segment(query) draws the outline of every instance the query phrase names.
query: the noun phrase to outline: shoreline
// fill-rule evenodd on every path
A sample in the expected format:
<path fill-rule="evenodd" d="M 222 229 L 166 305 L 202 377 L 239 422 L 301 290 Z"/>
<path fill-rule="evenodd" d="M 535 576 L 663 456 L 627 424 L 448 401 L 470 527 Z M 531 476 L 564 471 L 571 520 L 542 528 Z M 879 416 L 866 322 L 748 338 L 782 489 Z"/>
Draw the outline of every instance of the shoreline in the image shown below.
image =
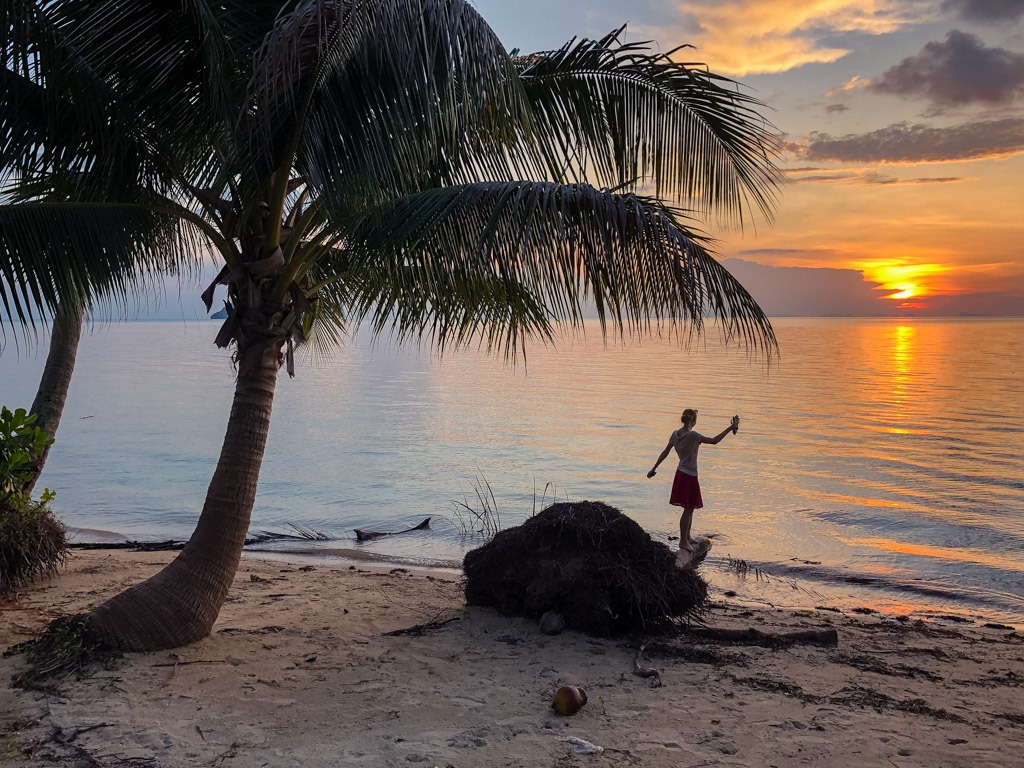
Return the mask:
<path fill-rule="evenodd" d="M 932 599 L 920 586 L 900 583 L 876 585 L 835 579 L 810 578 L 797 567 L 784 563 L 776 563 L 785 573 L 774 573 L 765 569 L 774 564 L 748 567 L 745 562 L 734 560 L 728 553 L 716 554 L 714 547 L 702 570 L 712 589 L 733 602 L 753 609 L 820 610 L 874 614 L 884 619 L 937 621 L 991 627 L 1009 628 L 1024 631 L 1024 615 L 977 602 Z M 254 542 L 243 549 L 243 556 L 288 562 L 388 568 L 397 567 L 461 576 L 462 560 L 397 554 L 369 547 L 353 538 L 320 540 L 282 539 Z M 95 529 L 69 528 L 72 541 L 95 551 L 125 551 L 124 544 L 164 544 L 175 542 L 183 546 L 184 540 L 159 540 L 154 537 L 130 540 L 126 534 Z M 733 564 L 742 563 L 738 575 Z"/>
<path fill-rule="evenodd" d="M 537 766 L 585 760 L 594 765 L 819 766 L 839 768 L 849 764 L 978 768 L 1011 765 L 1024 750 L 1024 635 L 1015 631 L 886 619 L 831 610 L 785 611 L 715 601 L 707 620 L 715 627 L 785 632 L 832 628 L 838 632 L 839 646 L 762 647 L 677 637 L 599 639 L 568 631 L 556 636 L 543 635 L 533 622 L 465 606 L 459 579 L 418 569 L 357 565 L 302 564 L 245 556 L 211 637 L 173 651 L 129 655 L 112 668 L 61 684 L 58 695 L 11 690 L 10 678 L 24 663 L 17 657 L 0 659 L 0 766 L 28 768 L 54 764 L 182 766 L 195 765 L 338 766 Z M 84 609 L 163 566 L 174 552 L 76 551 L 62 576 L 23 591 L 16 600 L 0 603 L 0 646 L 28 639 L 54 617 Z M 581 685 L 588 691 L 589 704 L 574 717 L 558 717 L 549 707 L 551 692 L 561 684 Z M 632 673 L 640 644 L 647 642 L 643 664 L 660 669 L 660 688 Z M 602 754 L 577 758 L 571 737 L 605 748 Z M 433 621 L 439 626 L 418 634 L 385 635 Z"/>

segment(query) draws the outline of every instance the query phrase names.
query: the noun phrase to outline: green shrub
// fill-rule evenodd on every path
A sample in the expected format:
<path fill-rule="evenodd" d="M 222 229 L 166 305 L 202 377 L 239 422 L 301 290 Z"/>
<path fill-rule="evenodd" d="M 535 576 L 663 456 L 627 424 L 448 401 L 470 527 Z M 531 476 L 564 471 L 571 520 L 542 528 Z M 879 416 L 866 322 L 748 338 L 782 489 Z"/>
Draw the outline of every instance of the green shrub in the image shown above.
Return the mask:
<path fill-rule="evenodd" d="M 44 449 L 54 441 L 47 437 L 43 430 L 35 425 L 38 418 L 36 414 L 29 415 L 26 410 L 20 408 L 12 411 L 5 407 L 0 407 L 0 505 L 15 506 L 26 501 L 23 490 L 35 472 L 35 462 L 42 456 Z"/>

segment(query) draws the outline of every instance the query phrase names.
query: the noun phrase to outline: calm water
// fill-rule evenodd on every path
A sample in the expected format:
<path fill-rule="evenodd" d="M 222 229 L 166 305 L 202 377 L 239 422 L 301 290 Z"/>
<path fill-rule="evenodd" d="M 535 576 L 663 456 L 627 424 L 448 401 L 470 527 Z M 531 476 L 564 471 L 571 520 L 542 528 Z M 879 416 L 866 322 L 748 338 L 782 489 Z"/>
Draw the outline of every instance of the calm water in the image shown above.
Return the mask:
<path fill-rule="evenodd" d="M 673 469 L 671 458 L 653 480 L 644 478 L 685 406 L 701 410 L 697 430 L 716 435 L 736 412 L 744 418 L 739 435 L 700 450 L 701 480 L 706 507 L 696 513 L 695 532 L 715 535 L 716 545 L 706 571 L 718 589 L 735 589 L 743 599 L 789 606 L 869 607 L 895 613 L 952 614 L 1024 625 L 1024 319 L 880 320 L 776 320 L 781 353 L 769 368 L 713 341 L 687 352 L 668 339 L 604 346 L 595 324 L 585 340 L 529 348 L 526 369 L 474 352 L 433 359 L 430 354 L 353 341 L 326 364 L 300 366 L 296 380 L 281 379 L 252 530 L 287 531 L 289 522 L 328 532 L 339 540 L 303 546 L 321 556 L 358 555 L 426 562 L 457 562 L 474 541 L 452 522 L 454 501 L 476 502 L 475 484 L 489 482 L 503 525 L 514 524 L 551 498 L 603 500 L 624 510 L 662 541 L 676 528 L 677 516 L 666 503 Z M 58 492 L 56 507 L 69 526 L 138 537 L 186 538 L 194 525 L 219 451 L 234 379 L 227 356 L 212 346 L 215 324 L 131 323 L 97 329 L 84 339 L 64 420 L 42 482 Z M 44 355 L 19 359 L 11 344 L 0 358 L 0 401 L 12 407 L 30 404 Z M 406 528 L 428 515 L 434 519 L 430 530 L 357 546 L 352 528 Z M 725 557 L 745 560 L 752 570 L 744 580 L 725 567 Z"/>

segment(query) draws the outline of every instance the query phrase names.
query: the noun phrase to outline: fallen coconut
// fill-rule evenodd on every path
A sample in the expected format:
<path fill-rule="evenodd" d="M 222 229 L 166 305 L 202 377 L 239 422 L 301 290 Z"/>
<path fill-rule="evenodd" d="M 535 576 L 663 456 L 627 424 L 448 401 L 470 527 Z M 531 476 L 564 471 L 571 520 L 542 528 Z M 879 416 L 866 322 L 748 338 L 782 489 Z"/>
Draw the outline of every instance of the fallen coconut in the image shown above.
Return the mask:
<path fill-rule="evenodd" d="M 557 689 L 552 697 L 551 707 L 559 714 L 565 716 L 571 716 L 578 712 L 587 702 L 587 696 L 585 690 L 579 686 L 569 685 L 564 685 Z"/>
<path fill-rule="evenodd" d="M 565 628 L 565 621 L 561 614 L 556 611 L 547 611 L 541 617 L 539 621 L 539 626 L 542 632 L 549 635 L 556 635 L 562 632 Z"/>

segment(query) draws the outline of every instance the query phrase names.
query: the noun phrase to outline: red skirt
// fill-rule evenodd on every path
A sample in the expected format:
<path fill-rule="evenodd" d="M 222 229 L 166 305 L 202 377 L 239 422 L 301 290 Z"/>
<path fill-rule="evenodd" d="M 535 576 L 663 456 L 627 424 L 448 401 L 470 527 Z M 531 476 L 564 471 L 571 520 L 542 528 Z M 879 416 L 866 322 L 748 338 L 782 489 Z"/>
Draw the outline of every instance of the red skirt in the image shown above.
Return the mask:
<path fill-rule="evenodd" d="M 702 508 L 703 505 L 698 477 L 676 470 L 670 497 L 670 504 L 683 507 Z"/>

